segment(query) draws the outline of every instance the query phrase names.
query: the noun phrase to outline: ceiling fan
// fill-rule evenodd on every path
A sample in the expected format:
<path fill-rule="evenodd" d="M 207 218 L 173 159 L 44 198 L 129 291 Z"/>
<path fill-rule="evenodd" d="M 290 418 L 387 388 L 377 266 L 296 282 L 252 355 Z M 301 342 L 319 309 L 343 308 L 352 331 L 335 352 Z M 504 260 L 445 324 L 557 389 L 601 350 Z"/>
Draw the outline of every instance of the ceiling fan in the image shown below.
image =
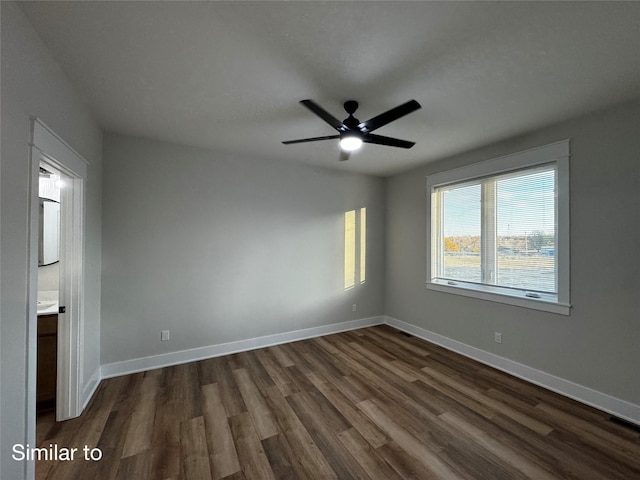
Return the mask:
<path fill-rule="evenodd" d="M 361 122 L 353 116 L 359 105 L 357 101 L 349 100 L 344 103 L 344 108 L 349 115 L 345 120 L 341 122 L 317 104 L 310 99 L 299 101 L 306 107 L 334 128 L 340 134 L 334 135 L 317 137 L 286 141 L 281 142 L 285 144 L 292 144 L 335 139 L 340 139 L 341 155 L 340 160 L 348 160 L 350 152 L 357 150 L 364 143 L 383 145 L 409 149 L 416 143 L 391 137 L 378 135 L 371 132 L 422 107 L 416 100 L 411 100 L 366 121 Z"/>

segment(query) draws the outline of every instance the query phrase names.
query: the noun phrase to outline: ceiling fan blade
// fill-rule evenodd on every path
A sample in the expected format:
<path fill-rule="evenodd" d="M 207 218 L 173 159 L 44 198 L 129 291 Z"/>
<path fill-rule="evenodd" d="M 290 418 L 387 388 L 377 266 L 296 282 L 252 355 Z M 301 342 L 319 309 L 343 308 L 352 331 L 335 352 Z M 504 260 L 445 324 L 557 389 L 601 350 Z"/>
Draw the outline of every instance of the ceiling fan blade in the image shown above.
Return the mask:
<path fill-rule="evenodd" d="M 317 104 L 311 100 L 306 99 L 299 102 L 302 104 L 334 128 L 339 131 L 345 131 L 346 129 L 342 122 L 337 119 Z"/>
<path fill-rule="evenodd" d="M 337 139 L 341 137 L 338 135 L 330 135 L 332 136 L 327 136 L 317 137 L 302 139 L 286 141 L 281 142 L 286 145 L 291 144 L 303 143 L 324 140 Z"/>
<path fill-rule="evenodd" d="M 379 128 L 422 107 L 416 100 L 411 100 L 405 103 L 368 120 L 360 123 L 357 128 L 366 133 Z"/>
<path fill-rule="evenodd" d="M 376 144 L 381 145 L 404 148 L 408 149 L 415 145 L 415 142 L 412 142 L 404 140 L 373 134 L 366 134 L 362 139 L 364 143 Z"/>

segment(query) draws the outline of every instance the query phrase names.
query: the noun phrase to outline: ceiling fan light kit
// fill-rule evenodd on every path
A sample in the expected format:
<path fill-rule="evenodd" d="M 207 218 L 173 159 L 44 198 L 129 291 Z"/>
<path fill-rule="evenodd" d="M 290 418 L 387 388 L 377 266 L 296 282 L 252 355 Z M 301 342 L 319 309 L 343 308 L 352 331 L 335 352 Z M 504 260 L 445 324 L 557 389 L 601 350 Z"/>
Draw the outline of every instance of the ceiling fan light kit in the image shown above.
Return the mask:
<path fill-rule="evenodd" d="M 352 134 L 350 135 L 342 136 L 339 143 L 342 150 L 350 152 L 357 150 L 361 147 L 363 143 L 362 139 L 358 136 Z"/>
<path fill-rule="evenodd" d="M 283 141 L 284 145 L 325 140 L 340 139 L 339 143 L 343 152 L 351 152 L 360 148 L 364 143 L 383 145 L 408 149 L 415 145 L 414 142 L 373 134 L 371 132 L 408 114 L 422 107 L 417 101 L 411 100 L 366 121 L 361 122 L 353 116 L 359 105 L 357 101 L 351 100 L 344 102 L 344 108 L 349 116 L 342 122 L 311 100 L 307 99 L 300 102 L 302 104 L 338 131 L 338 135 L 334 135 L 301 139 L 297 140 Z M 349 155 L 341 155 L 341 160 L 347 160 Z"/>

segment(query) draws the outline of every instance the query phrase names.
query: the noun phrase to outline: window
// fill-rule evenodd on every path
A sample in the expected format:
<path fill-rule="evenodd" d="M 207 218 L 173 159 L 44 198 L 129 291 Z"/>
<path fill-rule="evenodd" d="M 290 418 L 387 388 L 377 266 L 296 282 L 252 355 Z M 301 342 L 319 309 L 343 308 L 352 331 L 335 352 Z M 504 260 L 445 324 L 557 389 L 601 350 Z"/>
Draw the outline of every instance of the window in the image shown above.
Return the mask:
<path fill-rule="evenodd" d="M 565 314 L 569 314 L 569 275 L 568 174 L 569 140 L 434 175 L 427 177 L 429 211 L 431 215 L 428 238 L 429 247 L 427 288 L 470 296 Z"/>
<path fill-rule="evenodd" d="M 345 254 L 344 263 L 344 288 L 348 289 L 356 286 L 356 277 L 362 285 L 366 280 L 366 208 L 362 208 L 358 210 L 353 210 L 345 212 L 344 223 L 344 242 L 345 240 L 344 249 Z"/>

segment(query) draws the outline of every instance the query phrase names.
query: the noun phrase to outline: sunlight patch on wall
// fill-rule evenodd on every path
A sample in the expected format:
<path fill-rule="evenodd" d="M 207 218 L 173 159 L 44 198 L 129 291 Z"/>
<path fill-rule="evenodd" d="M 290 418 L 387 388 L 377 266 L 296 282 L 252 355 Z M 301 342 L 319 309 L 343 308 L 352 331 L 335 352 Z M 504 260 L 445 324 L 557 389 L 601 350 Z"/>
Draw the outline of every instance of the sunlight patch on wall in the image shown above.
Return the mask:
<path fill-rule="evenodd" d="M 360 284 L 365 283 L 366 279 L 366 208 L 362 208 L 358 210 L 353 210 L 345 212 L 344 246 L 345 257 L 344 258 L 344 288 L 349 289 L 355 287 L 357 278 Z"/>
<path fill-rule="evenodd" d="M 345 212 L 345 232 L 344 236 L 345 244 L 344 273 L 344 285 L 345 289 L 351 288 L 355 286 L 355 271 L 356 265 L 355 246 L 356 211 L 352 210 Z"/>
<path fill-rule="evenodd" d="M 361 208 L 360 211 L 360 283 L 365 283 L 366 279 L 366 208 Z"/>

